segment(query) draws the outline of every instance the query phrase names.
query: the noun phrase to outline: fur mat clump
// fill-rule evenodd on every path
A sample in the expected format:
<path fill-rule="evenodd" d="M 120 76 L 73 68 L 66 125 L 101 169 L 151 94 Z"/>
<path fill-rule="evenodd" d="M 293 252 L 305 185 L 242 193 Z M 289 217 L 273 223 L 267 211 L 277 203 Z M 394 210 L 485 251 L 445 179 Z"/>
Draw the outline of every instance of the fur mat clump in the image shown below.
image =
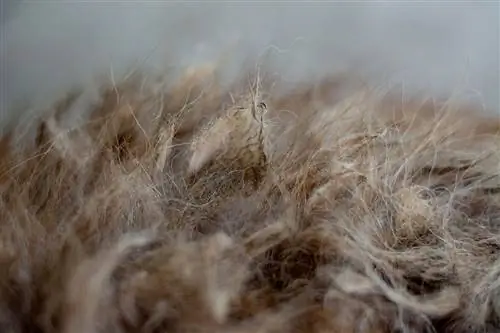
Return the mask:
<path fill-rule="evenodd" d="M 15 145 L 22 131 L 15 129 L 0 141 L 1 232 L 0 237 L 0 332 L 90 333 L 101 332 L 348 332 L 492 332 L 500 330 L 500 119 L 486 116 L 448 100 L 403 99 L 393 92 L 385 93 L 368 87 L 348 88 L 343 79 L 333 79 L 276 92 L 273 86 L 257 79 L 232 86 L 230 91 L 218 85 L 211 73 L 195 70 L 166 87 L 137 76 L 115 85 L 104 85 L 87 121 L 72 125 L 64 119 L 81 97 L 76 91 L 59 101 L 36 124 L 36 135 L 21 146 Z M 255 149 L 250 152 L 250 140 L 256 141 Z"/>

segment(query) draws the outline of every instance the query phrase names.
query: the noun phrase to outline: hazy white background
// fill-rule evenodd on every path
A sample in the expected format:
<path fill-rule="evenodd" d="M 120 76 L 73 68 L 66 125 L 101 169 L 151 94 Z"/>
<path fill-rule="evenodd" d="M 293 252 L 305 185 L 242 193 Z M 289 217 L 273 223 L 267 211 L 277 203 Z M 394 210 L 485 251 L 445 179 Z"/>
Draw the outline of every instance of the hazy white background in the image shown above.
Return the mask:
<path fill-rule="evenodd" d="M 18 115 L 11 112 L 14 103 L 30 101 L 38 105 L 49 102 L 70 86 L 86 82 L 98 73 L 112 73 L 117 80 L 139 60 L 148 58 L 144 66 L 161 69 L 168 65 L 179 68 L 194 63 L 215 58 L 223 51 L 229 51 L 224 67 L 228 78 L 238 74 L 244 59 L 255 59 L 267 51 L 267 65 L 290 80 L 309 79 L 344 69 L 355 68 L 375 81 L 402 80 L 409 89 L 424 89 L 437 94 L 447 94 L 459 89 L 467 89 L 490 108 L 499 108 L 499 1 L 422 1 L 282 2 L 230 1 L 226 2 L 122 1 L 28 1 L 0 0 L 2 4 L 1 35 L 1 124 Z"/>

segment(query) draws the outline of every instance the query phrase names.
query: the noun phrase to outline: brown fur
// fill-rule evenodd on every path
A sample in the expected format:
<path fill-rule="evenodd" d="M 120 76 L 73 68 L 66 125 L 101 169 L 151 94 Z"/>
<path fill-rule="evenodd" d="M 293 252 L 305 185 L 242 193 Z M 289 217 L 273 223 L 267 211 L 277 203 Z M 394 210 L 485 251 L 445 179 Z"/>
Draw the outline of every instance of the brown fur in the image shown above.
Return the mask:
<path fill-rule="evenodd" d="M 192 71 L 170 89 L 145 89 L 138 78 L 105 89 L 88 122 L 68 130 L 58 120 L 79 96 L 70 96 L 40 123 L 34 145 L 18 150 L 10 143 L 15 132 L 0 141 L 0 177 L 2 222 L 0 237 L 0 332 L 326 332 L 491 332 L 500 329 L 499 273 L 500 261 L 500 121 L 447 102 L 409 100 L 363 87 L 352 88 L 341 78 L 264 98 L 267 112 L 263 114 L 260 91 L 273 92 L 268 86 L 253 86 L 237 97 L 215 85 L 204 85 L 213 78 L 211 71 Z M 238 172 L 246 168 L 253 168 L 252 180 Z"/>

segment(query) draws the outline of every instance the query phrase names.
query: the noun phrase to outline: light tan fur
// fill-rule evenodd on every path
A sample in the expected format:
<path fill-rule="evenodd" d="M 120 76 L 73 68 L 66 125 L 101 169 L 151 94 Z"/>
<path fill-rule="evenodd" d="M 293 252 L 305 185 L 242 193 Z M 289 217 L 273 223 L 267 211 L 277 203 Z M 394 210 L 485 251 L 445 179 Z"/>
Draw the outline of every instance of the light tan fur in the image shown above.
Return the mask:
<path fill-rule="evenodd" d="M 244 82 L 233 87 L 238 94 L 206 81 L 212 73 L 192 71 L 168 89 L 143 88 L 140 77 L 105 87 L 87 123 L 65 128 L 58 117 L 70 109 L 75 97 L 54 105 L 56 113 L 38 123 L 37 138 L 23 149 L 12 144 L 19 134 L 16 130 L 0 140 L 0 332 L 156 333 L 161 332 L 318 332 L 347 333 L 496 332 L 500 318 L 498 275 L 500 270 L 500 125 L 498 117 L 489 117 L 451 101 L 434 101 L 402 98 L 363 87 L 352 88 L 343 77 L 274 94 L 270 84 L 258 88 L 267 93 L 265 100 Z"/>

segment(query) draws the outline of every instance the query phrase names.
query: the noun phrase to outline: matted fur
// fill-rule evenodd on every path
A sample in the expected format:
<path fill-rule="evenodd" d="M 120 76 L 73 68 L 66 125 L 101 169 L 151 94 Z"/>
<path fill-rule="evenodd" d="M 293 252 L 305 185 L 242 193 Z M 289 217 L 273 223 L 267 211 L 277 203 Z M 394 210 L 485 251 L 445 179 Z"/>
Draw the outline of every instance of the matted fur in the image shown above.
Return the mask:
<path fill-rule="evenodd" d="M 14 147 L 15 131 L 1 141 L 0 326 L 0 332 L 340 332 L 492 332 L 500 328 L 500 124 L 497 118 L 487 118 L 450 101 L 406 100 L 393 93 L 383 93 L 367 87 L 349 88 L 343 77 L 275 94 L 267 83 L 245 81 L 226 92 L 216 84 L 210 71 L 193 71 L 168 89 L 131 78 L 119 85 L 105 86 L 88 122 L 68 129 L 61 120 L 80 96 L 71 93 L 40 121 L 35 141 L 23 149 Z M 268 109 L 261 121 L 250 127 L 251 118 L 245 118 L 245 131 L 262 130 L 262 149 L 251 154 L 266 161 L 249 187 L 242 169 L 256 161 L 242 157 L 237 164 L 221 163 L 223 151 L 248 149 L 237 121 L 220 121 L 231 107 L 249 113 L 262 101 Z M 198 172 L 198 159 L 200 151 L 211 172 Z M 203 136 L 213 125 L 218 131 Z"/>

